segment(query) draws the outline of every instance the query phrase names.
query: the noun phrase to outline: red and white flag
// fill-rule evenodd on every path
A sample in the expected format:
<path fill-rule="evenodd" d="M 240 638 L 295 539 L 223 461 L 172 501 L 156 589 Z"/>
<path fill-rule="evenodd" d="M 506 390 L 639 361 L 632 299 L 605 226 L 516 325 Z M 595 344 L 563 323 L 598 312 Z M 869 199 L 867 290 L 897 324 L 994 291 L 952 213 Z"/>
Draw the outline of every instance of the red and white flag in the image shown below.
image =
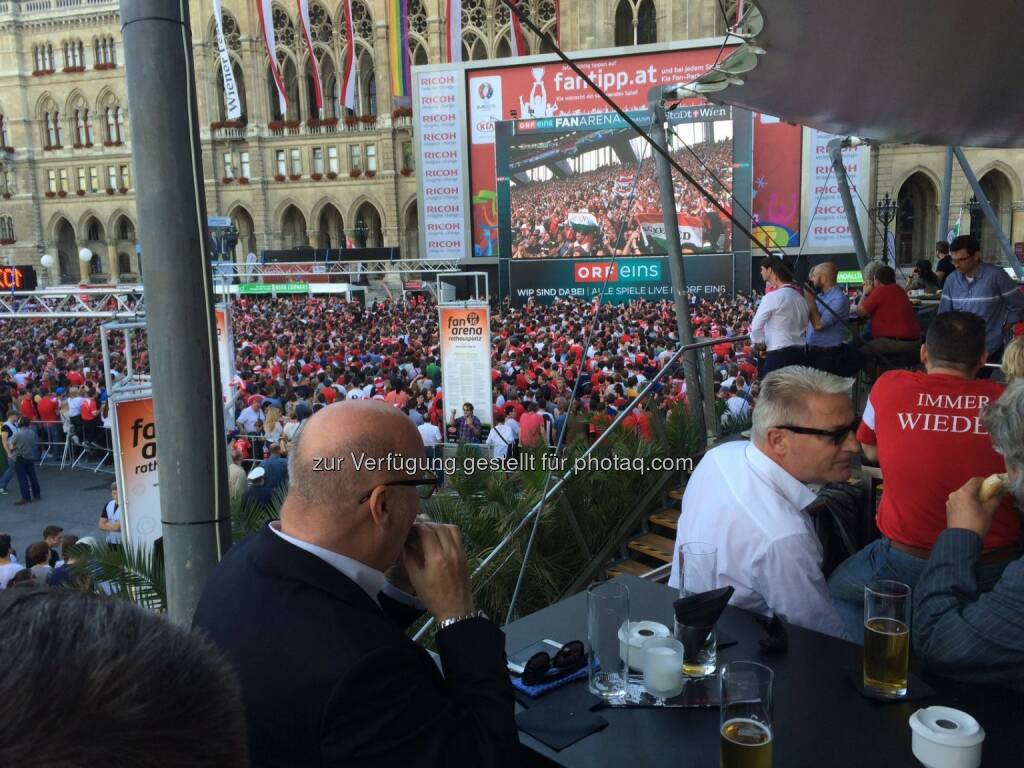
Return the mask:
<path fill-rule="evenodd" d="M 308 0 L 297 0 L 299 15 L 300 28 L 308 50 L 315 100 L 319 115 L 323 115 L 323 96 L 321 79 L 317 60 L 310 33 L 309 10 Z"/>
<path fill-rule="evenodd" d="M 276 40 L 273 25 L 272 7 L 271 0 L 258 0 L 257 8 L 262 35 L 269 60 L 272 74 L 278 93 L 280 113 L 283 119 L 287 113 L 287 98 L 276 54 Z"/>
<path fill-rule="evenodd" d="M 447 62 L 452 63 L 462 62 L 462 19 L 461 0 L 446 0 L 446 21 L 447 27 L 446 42 Z"/>
<path fill-rule="evenodd" d="M 352 12 L 352 0 L 344 0 L 344 37 L 346 46 L 342 69 L 342 85 L 340 98 L 342 107 L 355 111 L 357 99 L 355 67 L 356 55 L 356 45 Z"/>
<path fill-rule="evenodd" d="M 523 33 L 521 21 L 516 11 L 510 9 L 511 29 L 511 56 L 514 58 L 528 55 L 528 51 Z M 512 5 L 518 5 L 518 0 L 510 0 Z"/>

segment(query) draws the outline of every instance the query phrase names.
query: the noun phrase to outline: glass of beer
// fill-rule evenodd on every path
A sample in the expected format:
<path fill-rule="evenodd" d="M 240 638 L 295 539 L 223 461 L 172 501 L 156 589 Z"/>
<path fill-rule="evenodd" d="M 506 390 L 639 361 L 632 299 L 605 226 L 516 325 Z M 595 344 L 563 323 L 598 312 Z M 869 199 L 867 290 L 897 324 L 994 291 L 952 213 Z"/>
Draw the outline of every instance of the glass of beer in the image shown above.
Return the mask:
<path fill-rule="evenodd" d="M 591 693 L 606 699 L 624 696 L 627 690 L 629 669 L 627 644 L 625 658 L 620 652 L 619 629 L 629 621 L 629 596 L 627 587 L 620 582 L 608 581 L 591 585 L 587 591 L 588 614 L 589 680 L 589 689 Z"/>
<path fill-rule="evenodd" d="M 723 666 L 721 670 L 721 711 L 720 726 L 721 768 L 771 768 L 773 740 L 772 707 L 773 672 L 770 668 L 754 662 L 736 661 Z"/>
<path fill-rule="evenodd" d="M 903 583 L 889 580 L 876 580 L 866 584 L 864 604 L 864 687 L 884 696 L 899 697 L 906 695 L 907 690 L 910 636 L 911 587 Z"/>
<path fill-rule="evenodd" d="M 717 548 L 712 544 L 704 542 L 688 542 L 680 545 L 678 554 L 680 581 L 680 598 L 713 590 L 716 582 Z M 684 649 L 683 674 L 689 677 L 704 677 L 714 674 L 717 666 L 717 639 L 714 627 L 689 627 L 674 620 L 674 632 L 676 639 L 682 642 Z"/>

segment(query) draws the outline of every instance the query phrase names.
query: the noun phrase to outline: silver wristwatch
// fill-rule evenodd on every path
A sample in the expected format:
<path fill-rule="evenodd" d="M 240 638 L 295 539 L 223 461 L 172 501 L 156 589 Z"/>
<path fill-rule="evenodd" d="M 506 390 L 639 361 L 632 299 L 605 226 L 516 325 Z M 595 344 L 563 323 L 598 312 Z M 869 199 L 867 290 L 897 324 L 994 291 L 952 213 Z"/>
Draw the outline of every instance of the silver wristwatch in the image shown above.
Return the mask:
<path fill-rule="evenodd" d="M 480 609 L 476 609 L 468 614 L 460 616 L 450 617 L 440 621 L 439 624 L 439 630 L 445 629 L 455 624 L 469 619 L 478 618 L 489 619 L 486 613 Z"/>

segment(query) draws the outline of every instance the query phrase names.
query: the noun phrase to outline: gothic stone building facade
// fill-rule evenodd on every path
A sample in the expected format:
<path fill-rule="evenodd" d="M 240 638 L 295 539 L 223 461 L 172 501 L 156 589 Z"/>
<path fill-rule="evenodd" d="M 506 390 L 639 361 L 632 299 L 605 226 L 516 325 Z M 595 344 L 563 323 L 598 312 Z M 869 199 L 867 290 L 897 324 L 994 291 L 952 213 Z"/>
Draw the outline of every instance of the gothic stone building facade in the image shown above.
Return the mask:
<path fill-rule="evenodd" d="M 242 104 L 241 120 L 227 119 L 210 0 L 190 0 L 208 213 L 230 217 L 241 233 L 237 253 L 298 246 L 337 247 L 349 241 L 361 246 L 400 248 L 403 257 L 418 257 L 418 227 L 412 121 L 391 105 L 385 0 L 352 0 L 356 42 L 357 117 L 345 119 L 338 107 L 339 68 L 345 54 L 340 0 L 310 0 L 311 31 L 326 106 L 322 117 L 315 110 L 308 50 L 297 31 L 296 4 L 274 1 L 273 14 L 288 105 L 286 114 L 280 114 L 259 29 L 255 2 L 222 1 L 224 32 Z M 44 252 L 58 260 L 52 271 L 40 270 L 44 283 L 135 282 L 144 268 L 138 254 L 131 138 L 117 0 L 0 0 L 0 264 L 38 264 Z M 716 0 L 594 0 L 588 3 L 524 0 L 532 17 L 546 30 L 558 25 L 564 48 L 578 50 L 711 37 L 725 30 Z M 930 253 L 940 196 L 942 150 L 917 147 L 877 149 L 872 198 L 888 191 L 899 200 L 903 214 L 897 230 L 897 251 L 904 260 Z M 972 152 L 971 156 L 1008 231 L 1024 232 L 1024 212 L 1019 211 L 1024 153 Z M 499 0 L 463 0 L 463 59 L 503 58 L 509 54 L 509 16 Z M 444 0 L 410 0 L 410 56 L 415 65 L 444 60 Z M 969 196 L 959 173 L 953 187 L 953 216 Z M 542 41 L 527 33 L 530 52 L 545 51 Z M 93 253 L 91 263 L 82 266 L 77 255 L 85 247 Z"/>

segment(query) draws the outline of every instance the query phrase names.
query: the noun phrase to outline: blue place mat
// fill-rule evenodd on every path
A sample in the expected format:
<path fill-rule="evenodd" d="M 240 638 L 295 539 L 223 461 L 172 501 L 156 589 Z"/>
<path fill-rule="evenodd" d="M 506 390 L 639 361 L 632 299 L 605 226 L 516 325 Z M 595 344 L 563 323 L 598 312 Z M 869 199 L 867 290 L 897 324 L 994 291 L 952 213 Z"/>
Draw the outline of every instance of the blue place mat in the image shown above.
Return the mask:
<path fill-rule="evenodd" d="M 524 684 L 521 677 L 517 676 L 512 676 L 512 685 L 518 690 L 532 698 L 536 698 L 550 691 L 554 690 L 574 681 L 587 678 L 588 674 L 588 667 L 585 665 L 577 671 L 571 674 L 561 678 L 555 679 L 550 682 L 542 682 L 535 685 L 528 685 Z M 559 673 L 556 671 L 549 671 L 548 675 L 554 677 Z"/>

